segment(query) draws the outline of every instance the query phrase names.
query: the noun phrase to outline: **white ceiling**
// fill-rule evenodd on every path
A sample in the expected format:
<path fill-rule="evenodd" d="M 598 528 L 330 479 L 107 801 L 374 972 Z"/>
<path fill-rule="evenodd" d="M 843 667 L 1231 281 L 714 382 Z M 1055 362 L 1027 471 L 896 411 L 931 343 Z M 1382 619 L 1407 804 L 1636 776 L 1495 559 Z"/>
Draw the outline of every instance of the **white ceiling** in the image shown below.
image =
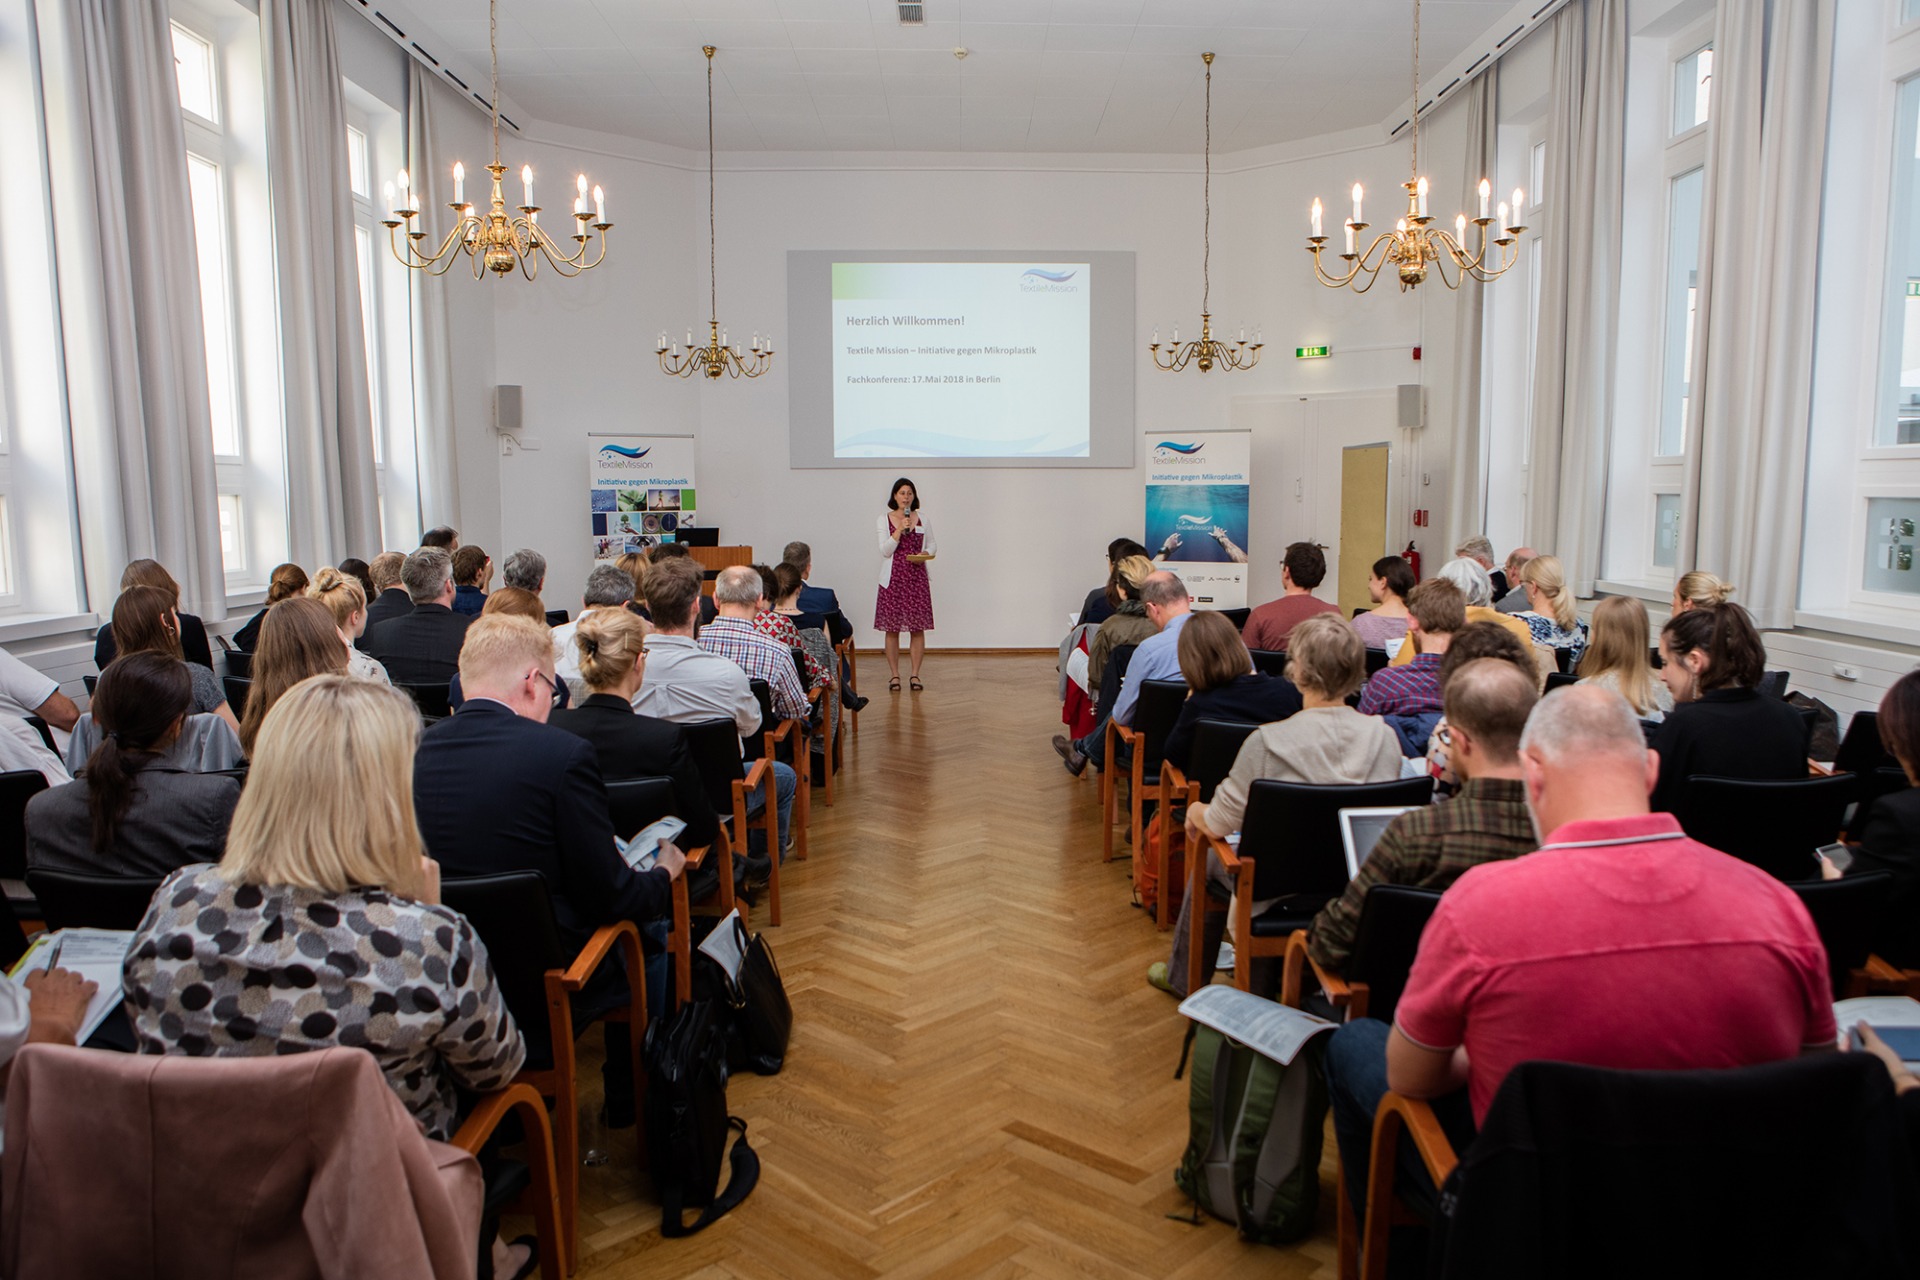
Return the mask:
<path fill-rule="evenodd" d="M 1213 134 L 1215 151 L 1233 151 L 1375 125 L 1403 106 L 1410 89 L 1411 0 L 925 0 L 926 25 L 902 27 L 894 0 L 499 0 L 501 91 L 527 117 L 701 150 L 706 136 L 705 44 L 714 44 L 715 141 L 721 150 L 792 151 L 1199 152 L 1203 129 L 1203 51 L 1214 50 Z M 1510 19 L 1515 0 L 1424 0 L 1423 68 L 1428 78 Z M 449 51 L 482 72 L 473 87 L 486 94 L 487 0 L 407 0 L 419 44 Z"/>

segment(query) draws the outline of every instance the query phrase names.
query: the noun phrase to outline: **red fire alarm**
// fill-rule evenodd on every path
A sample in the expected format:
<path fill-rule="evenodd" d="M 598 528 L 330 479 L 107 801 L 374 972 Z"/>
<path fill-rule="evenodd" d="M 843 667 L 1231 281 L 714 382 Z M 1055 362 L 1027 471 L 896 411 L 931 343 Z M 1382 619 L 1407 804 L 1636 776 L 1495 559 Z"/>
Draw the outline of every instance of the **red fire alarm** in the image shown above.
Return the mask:
<path fill-rule="evenodd" d="M 1415 346 L 1412 351 L 1412 359 L 1419 362 L 1422 358 L 1422 348 L 1419 346 Z"/>

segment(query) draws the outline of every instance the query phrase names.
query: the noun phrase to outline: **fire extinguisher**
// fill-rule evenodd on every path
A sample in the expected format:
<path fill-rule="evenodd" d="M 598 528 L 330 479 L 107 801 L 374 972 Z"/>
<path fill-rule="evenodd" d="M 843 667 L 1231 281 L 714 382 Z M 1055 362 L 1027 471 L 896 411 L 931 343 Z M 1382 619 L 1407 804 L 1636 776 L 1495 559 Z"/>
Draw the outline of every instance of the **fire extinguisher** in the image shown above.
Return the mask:
<path fill-rule="evenodd" d="M 1410 540 L 1409 544 L 1402 554 L 1402 558 L 1410 567 L 1416 582 L 1421 581 L 1421 554 L 1416 548 L 1414 542 Z"/>

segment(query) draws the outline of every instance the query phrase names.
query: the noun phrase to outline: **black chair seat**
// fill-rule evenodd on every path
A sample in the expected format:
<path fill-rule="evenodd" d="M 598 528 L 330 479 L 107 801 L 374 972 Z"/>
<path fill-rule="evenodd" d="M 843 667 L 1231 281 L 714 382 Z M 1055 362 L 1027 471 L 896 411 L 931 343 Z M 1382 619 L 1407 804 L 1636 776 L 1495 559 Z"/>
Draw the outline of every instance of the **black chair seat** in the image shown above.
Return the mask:
<path fill-rule="evenodd" d="M 1309 928 L 1319 912 L 1331 899 L 1331 895 L 1299 894 L 1277 903 L 1265 913 L 1253 917 L 1251 925 L 1254 937 L 1284 939 L 1297 930 Z"/>
<path fill-rule="evenodd" d="M 1861 840 L 1875 803 L 1884 796 L 1906 790 L 1910 785 L 1904 771 L 1897 766 L 1881 767 L 1859 775 L 1858 799 L 1846 830 L 1846 840 L 1857 843 Z"/>
<path fill-rule="evenodd" d="M 1546 676 L 1544 692 L 1550 693 L 1560 688 L 1570 686 L 1578 682 L 1578 676 L 1564 671 L 1555 671 Z"/>
<path fill-rule="evenodd" d="M 42 917 L 50 929 L 87 928 L 128 931 L 137 929 L 162 881 L 159 877 L 115 877 L 45 869 L 30 869 L 24 877 L 40 907 Z"/>
<path fill-rule="evenodd" d="M 1870 872 L 1832 881 L 1816 880 L 1790 885 L 1806 907 L 1826 950 L 1834 998 L 1840 999 L 1852 994 L 1847 989 L 1853 971 L 1865 965 L 1886 910 L 1893 879 L 1888 872 Z"/>
<path fill-rule="evenodd" d="M 419 684 L 396 682 L 395 686 L 406 693 L 413 699 L 423 718 L 429 720 L 444 719 L 451 714 L 449 685 L 436 683 Z"/>
<path fill-rule="evenodd" d="M 554 627 L 565 625 L 570 621 L 569 610 L 546 610 L 545 615 L 547 625 Z"/>
<path fill-rule="evenodd" d="M 236 649 L 226 650 L 224 657 L 226 675 L 250 679 L 251 673 L 251 666 L 254 654 Z"/>
<path fill-rule="evenodd" d="M 98 680 L 98 675 L 82 675 L 83 685 L 89 697 L 93 696 L 96 692 Z"/>
<path fill-rule="evenodd" d="M 1287 662 L 1286 651 L 1250 650 L 1251 657 L 1256 671 L 1269 676 L 1276 677 L 1284 676 Z"/>
<path fill-rule="evenodd" d="M 1243 630 L 1251 612 L 1250 608 L 1243 607 L 1230 609 L 1220 610 L 1220 614 L 1231 622 L 1237 631 Z"/>
<path fill-rule="evenodd" d="M 1390 657 L 1384 649 L 1366 648 L 1365 655 L 1366 673 L 1369 677 L 1387 668 L 1390 662 Z"/>
<path fill-rule="evenodd" d="M 1424 928 L 1439 904 L 1441 893 L 1437 890 L 1394 884 L 1376 884 L 1367 891 L 1343 977 L 1350 983 L 1367 985 L 1366 1016 L 1389 1022 L 1406 985 Z"/>
<path fill-rule="evenodd" d="M 1199 784 L 1201 801 L 1210 802 L 1219 783 L 1225 779 L 1246 739 L 1260 727 L 1252 723 L 1203 719 L 1194 724 L 1192 744 L 1185 773 L 1190 781 Z"/>
<path fill-rule="evenodd" d="M 236 718 L 244 717 L 251 684 L 250 678 L 228 674 L 222 678 L 223 689 L 228 703 Z"/>
<path fill-rule="evenodd" d="M 1855 798 L 1859 780 L 1849 774 L 1765 781 L 1689 775 L 1674 812 L 1685 832 L 1696 841 L 1756 865 L 1783 881 L 1818 879 L 1819 870 L 1812 852 L 1837 838 L 1846 808 Z"/>

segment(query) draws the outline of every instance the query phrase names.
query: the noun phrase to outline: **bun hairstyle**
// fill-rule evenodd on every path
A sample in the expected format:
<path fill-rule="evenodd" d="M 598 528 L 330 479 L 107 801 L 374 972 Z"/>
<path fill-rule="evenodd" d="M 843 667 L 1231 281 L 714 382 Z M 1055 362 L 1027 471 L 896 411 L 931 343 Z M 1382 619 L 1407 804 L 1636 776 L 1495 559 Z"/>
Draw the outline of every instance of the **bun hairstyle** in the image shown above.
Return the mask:
<path fill-rule="evenodd" d="M 798 568 L 787 560 L 773 567 L 773 589 L 769 596 L 770 601 L 776 605 L 779 601 L 795 597 L 803 585 L 804 580 Z"/>
<path fill-rule="evenodd" d="M 314 675 L 345 673 L 349 659 L 332 610 L 318 600 L 297 596 L 271 608 L 262 623 L 252 665 L 252 679 L 239 732 L 242 749 L 251 756 L 264 719 L 278 700 L 294 686 Z"/>
<path fill-rule="evenodd" d="M 1571 593 L 1567 589 L 1561 562 L 1553 555 L 1541 555 L 1527 561 L 1520 574 L 1521 583 L 1537 587 L 1548 604 L 1549 615 L 1562 631 L 1572 631 L 1578 622 L 1577 608 Z"/>
<path fill-rule="evenodd" d="M 309 584 L 308 575 L 298 564 L 284 563 L 275 567 L 271 574 L 265 602 L 268 607 L 298 595 L 306 590 Z"/>
<path fill-rule="evenodd" d="M 584 614 L 579 621 L 574 637 L 581 677 L 589 689 L 599 692 L 615 687 L 634 669 L 647 631 L 646 624 L 636 615 L 624 609 L 597 609 Z"/>
<path fill-rule="evenodd" d="M 1765 648 L 1747 612 L 1741 606 L 1729 603 L 1713 607 L 1693 609 L 1670 618 L 1660 632 L 1669 652 L 1678 659 L 1699 650 L 1706 654 L 1706 666 L 1697 679 L 1701 692 L 1721 688 L 1753 688 L 1764 674 Z"/>
<path fill-rule="evenodd" d="M 366 608 L 367 598 L 364 587 L 350 572 L 331 567 L 322 567 L 315 574 L 305 593 L 307 597 L 319 601 L 331 610 L 337 626 L 344 629 L 350 626 L 353 616 Z"/>
<path fill-rule="evenodd" d="M 1695 569 L 1683 575 L 1676 582 L 1675 597 L 1692 608 L 1713 608 L 1727 603 L 1736 589 L 1734 585 L 1724 581 L 1713 574 Z"/>
<path fill-rule="evenodd" d="M 146 651 L 121 655 L 101 673 L 90 707 L 101 738 L 85 765 L 94 851 L 104 853 L 114 844 L 119 825 L 132 801 L 136 768 L 163 750 L 176 726 L 193 708 L 192 680 L 183 660 L 160 652 Z"/>

